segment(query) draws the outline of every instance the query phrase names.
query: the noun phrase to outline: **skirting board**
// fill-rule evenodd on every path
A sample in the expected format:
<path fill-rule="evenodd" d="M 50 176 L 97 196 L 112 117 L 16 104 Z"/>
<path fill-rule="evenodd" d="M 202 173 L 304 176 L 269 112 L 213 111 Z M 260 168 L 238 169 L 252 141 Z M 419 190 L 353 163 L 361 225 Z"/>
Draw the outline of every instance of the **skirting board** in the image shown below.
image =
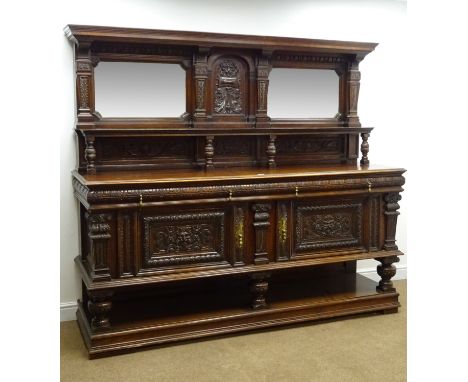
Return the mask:
<path fill-rule="evenodd" d="M 60 321 L 71 321 L 76 320 L 76 311 L 78 307 L 76 300 L 71 302 L 65 302 L 60 304 Z M 375 267 L 370 268 L 364 268 L 358 269 L 357 273 L 362 275 L 375 281 L 381 280 L 377 273 Z M 396 266 L 397 270 L 396 275 L 391 280 L 400 280 L 407 279 L 407 266 L 402 266 L 400 267 Z"/>

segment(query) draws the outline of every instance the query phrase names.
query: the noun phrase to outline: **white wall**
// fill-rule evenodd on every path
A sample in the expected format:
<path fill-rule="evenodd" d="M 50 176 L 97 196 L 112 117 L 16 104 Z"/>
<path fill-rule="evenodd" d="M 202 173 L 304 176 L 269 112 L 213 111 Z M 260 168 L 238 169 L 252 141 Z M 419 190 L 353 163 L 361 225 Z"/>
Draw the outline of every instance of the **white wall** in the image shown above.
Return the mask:
<path fill-rule="evenodd" d="M 177 1 L 137 0 L 130 1 L 114 0 L 93 1 L 83 0 L 79 2 L 59 2 L 53 10 L 56 16 L 47 18 L 47 28 L 54 31 L 54 40 L 43 44 L 49 49 L 58 50 L 60 65 L 55 74 L 54 85 L 59 85 L 54 102 L 59 129 L 61 153 L 60 160 L 60 219 L 61 227 L 60 240 L 61 275 L 60 299 L 62 308 L 74 304 L 79 295 L 80 281 L 72 259 L 78 254 L 78 228 L 77 205 L 73 197 L 70 172 L 76 165 L 74 133 L 74 107 L 73 54 L 71 46 L 62 33 L 62 28 L 67 24 L 80 24 L 235 33 L 379 42 L 377 49 L 366 58 L 361 65 L 362 78 L 359 112 L 363 126 L 376 126 L 375 130 L 371 136 L 369 157 L 372 163 L 404 167 L 410 154 L 404 139 L 407 126 L 401 116 L 406 115 L 407 99 L 404 91 L 406 79 L 404 71 L 406 42 L 406 2 L 393 0 L 353 1 L 246 0 L 226 1 L 211 0 L 197 1 L 181 0 Z M 397 237 L 400 249 L 406 252 L 406 219 L 408 214 L 403 193 Z M 368 260 L 359 263 L 359 268 L 364 271 L 375 268 L 376 261 Z M 64 310 L 64 318 L 73 318 L 72 309 Z M 406 257 L 402 257 L 399 266 L 406 270 Z M 412 179 L 410 170 L 406 180 Z"/>

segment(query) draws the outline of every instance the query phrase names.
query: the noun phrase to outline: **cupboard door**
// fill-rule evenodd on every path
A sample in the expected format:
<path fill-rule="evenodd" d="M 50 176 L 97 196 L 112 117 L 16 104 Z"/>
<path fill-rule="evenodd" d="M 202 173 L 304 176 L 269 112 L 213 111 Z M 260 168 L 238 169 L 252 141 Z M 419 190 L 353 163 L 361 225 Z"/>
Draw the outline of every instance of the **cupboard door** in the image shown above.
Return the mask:
<path fill-rule="evenodd" d="M 334 251 L 342 249 L 363 249 L 363 215 L 364 203 L 363 199 L 336 200 L 326 199 L 310 199 L 312 200 L 298 201 L 293 203 L 293 236 L 292 257 L 296 257 L 319 254 L 321 252 Z"/>
<path fill-rule="evenodd" d="M 221 207 L 213 207 L 205 209 L 190 209 L 178 207 L 174 209 L 158 209 L 142 212 L 140 222 L 140 231 L 142 246 L 140 272 L 148 272 L 174 268 L 208 267 L 214 265 L 230 265 L 232 255 L 228 241 L 232 235 L 232 214 L 229 209 Z"/>

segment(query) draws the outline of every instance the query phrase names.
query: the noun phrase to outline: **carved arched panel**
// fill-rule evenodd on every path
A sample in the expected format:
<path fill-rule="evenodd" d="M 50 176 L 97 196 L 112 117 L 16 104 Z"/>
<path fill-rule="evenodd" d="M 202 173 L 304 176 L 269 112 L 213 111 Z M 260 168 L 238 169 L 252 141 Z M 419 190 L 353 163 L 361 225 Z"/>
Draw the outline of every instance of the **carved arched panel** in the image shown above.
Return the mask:
<path fill-rule="evenodd" d="M 250 108 L 249 102 L 250 98 L 249 91 L 250 87 L 249 74 L 249 66 L 245 60 L 239 57 L 231 55 L 212 56 L 211 72 L 210 79 L 211 96 L 208 101 L 208 110 L 214 119 L 229 118 L 244 121 L 249 114 Z"/>

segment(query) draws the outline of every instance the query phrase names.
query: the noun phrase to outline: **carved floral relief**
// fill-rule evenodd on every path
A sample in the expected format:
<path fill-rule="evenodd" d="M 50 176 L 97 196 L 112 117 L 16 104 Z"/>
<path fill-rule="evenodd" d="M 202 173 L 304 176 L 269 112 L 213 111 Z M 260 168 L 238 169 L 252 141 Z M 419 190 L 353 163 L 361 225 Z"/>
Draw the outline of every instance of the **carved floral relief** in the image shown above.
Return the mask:
<path fill-rule="evenodd" d="M 240 65 L 233 60 L 227 59 L 222 61 L 218 68 L 218 71 L 216 79 L 216 85 L 214 105 L 214 111 L 219 114 L 238 114 L 242 112 L 242 97 L 241 92 Z"/>

